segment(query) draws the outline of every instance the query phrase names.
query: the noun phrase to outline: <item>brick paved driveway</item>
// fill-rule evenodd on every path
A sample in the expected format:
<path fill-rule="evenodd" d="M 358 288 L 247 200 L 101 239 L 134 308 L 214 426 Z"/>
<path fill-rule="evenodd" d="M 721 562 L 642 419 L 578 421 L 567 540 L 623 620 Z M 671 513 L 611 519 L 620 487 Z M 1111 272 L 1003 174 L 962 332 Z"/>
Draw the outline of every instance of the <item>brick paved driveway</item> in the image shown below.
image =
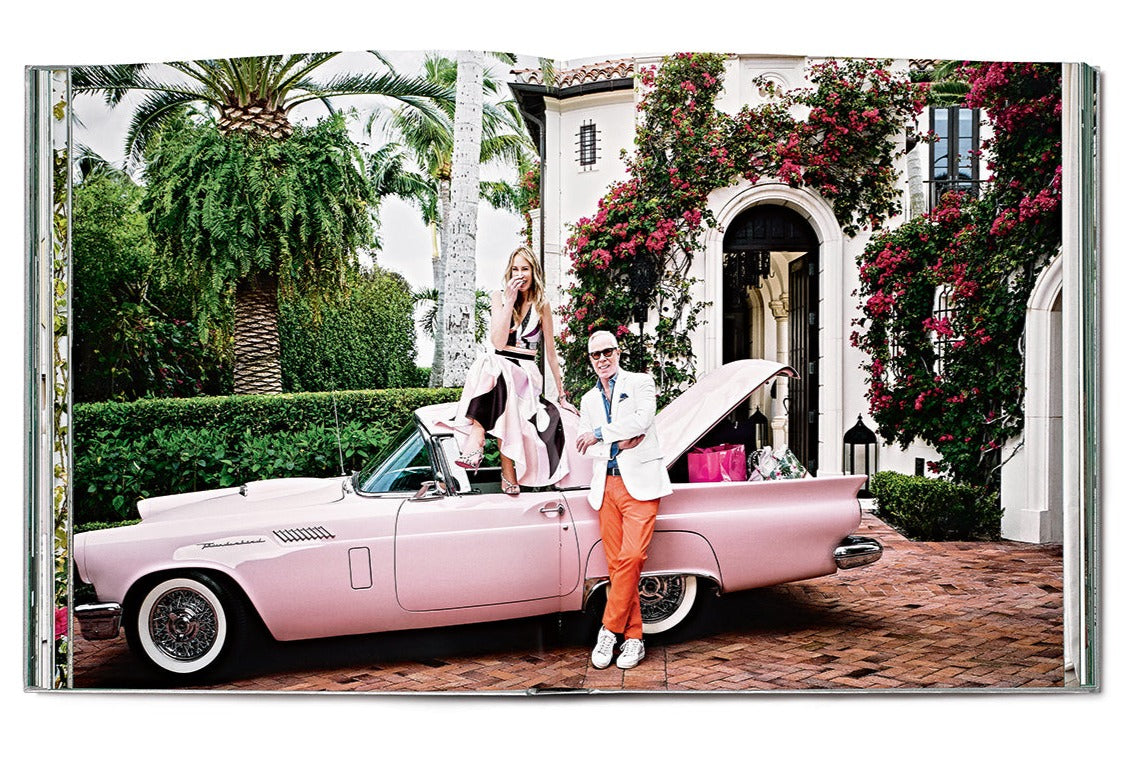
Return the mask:
<path fill-rule="evenodd" d="M 634 671 L 594 670 L 588 663 L 589 639 L 577 637 L 578 623 L 551 618 L 283 644 L 263 643 L 241 664 L 246 676 L 207 688 L 255 691 L 455 692 L 482 691 L 520 692 L 534 688 L 651 691 L 698 691 L 903 688 L 1063 687 L 1062 547 L 1007 543 L 916 543 L 907 540 L 869 514 L 865 515 L 862 532 L 880 538 L 887 549 L 879 564 L 814 580 L 720 597 L 686 641 L 648 647 L 646 659 Z M 165 684 L 143 671 L 120 638 L 112 642 L 76 642 L 73 679 L 77 688 L 158 689 Z"/>

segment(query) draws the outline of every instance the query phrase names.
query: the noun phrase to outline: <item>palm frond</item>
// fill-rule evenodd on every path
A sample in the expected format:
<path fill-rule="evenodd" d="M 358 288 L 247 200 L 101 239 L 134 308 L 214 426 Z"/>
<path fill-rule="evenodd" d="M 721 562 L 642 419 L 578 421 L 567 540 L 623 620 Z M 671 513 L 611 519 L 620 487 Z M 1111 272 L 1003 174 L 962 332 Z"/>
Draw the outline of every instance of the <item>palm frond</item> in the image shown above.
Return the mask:
<path fill-rule="evenodd" d="M 310 75 L 321 66 L 341 54 L 335 53 L 305 54 L 299 57 L 294 57 L 294 60 L 285 72 L 280 72 L 277 81 L 272 84 L 273 89 L 284 95 L 294 89 L 299 87 L 299 83 L 305 82 Z"/>
<path fill-rule="evenodd" d="M 418 323 L 418 329 L 423 335 L 434 337 L 437 332 L 437 303 L 438 293 L 435 288 L 426 288 L 412 293 L 411 297 L 415 305 L 422 307 L 422 313 Z M 475 342 L 480 343 L 486 339 L 491 311 L 491 300 L 489 292 L 476 288 L 475 297 L 474 317 L 475 327 Z"/>
<path fill-rule="evenodd" d="M 493 51 L 491 52 L 487 52 L 488 56 L 508 65 L 512 66 L 517 63 L 517 55 L 509 52 L 497 52 Z"/>
<path fill-rule="evenodd" d="M 75 67 L 71 72 L 72 88 L 78 93 L 104 93 L 107 105 L 116 106 L 132 90 L 138 87 L 142 74 L 151 65 L 143 64 L 125 64 L 121 65 L 104 65 Z"/>
<path fill-rule="evenodd" d="M 131 119 L 125 139 L 125 150 L 129 165 L 136 164 L 142 157 L 152 138 L 167 118 L 174 114 L 181 108 L 203 100 L 199 94 L 159 91 L 154 91 L 149 93 L 137 107 Z"/>
<path fill-rule="evenodd" d="M 931 103 L 938 106 L 951 106 L 961 104 L 964 100 L 969 91 L 969 84 L 963 81 L 958 72 L 967 62 L 952 60 L 936 62 L 930 72 L 931 89 L 930 94 Z"/>
<path fill-rule="evenodd" d="M 480 197 L 495 209 L 504 210 L 516 213 L 521 213 L 522 191 L 520 187 L 498 180 L 493 181 L 480 181 Z"/>
<path fill-rule="evenodd" d="M 504 134 L 484 138 L 481 143 L 480 152 L 480 160 L 484 163 L 491 161 L 500 161 L 507 162 L 517 167 L 524 161 L 530 161 L 534 156 L 533 148 L 528 138 L 522 135 L 514 134 Z"/>
<path fill-rule="evenodd" d="M 436 195 L 435 186 L 428 178 L 408 168 L 406 163 L 407 159 L 405 149 L 394 143 L 389 143 L 370 154 L 367 169 L 370 181 L 378 198 L 391 195 L 407 200 L 415 200 Z"/>
<path fill-rule="evenodd" d="M 198 61 L 170 62 L 166 65 L 200 84 L 208 91 L 217 97 L 233 89 L 233 75 L 226 71 L 222 61 L 204 60 Z"/>
<path fill-rule="evenodd" d="M 368 52 L 384 65 L 388 70 L 396 70 L 392 63 L 387 57 L 386 55 L 379 51 L 375 50 L 369 50 Z"/>
<path fill-rule="evenodd" d="M 556 81 L 556 67 L 553 59 L 539 57 L 539 66 L 541 71 L 542 83 L 547 87 L 553 87 Z"/>
<path fill-rule="evenodd" d="M 421 78 L 403 76 L 393 73 L 384 74 L 362 73 L 347 73 L 337 75 L 325 84 L 319 85 L 311 81 L 302 81 L 307 94 L 290 100 L 293 105 L 316 98 L 349 95 L 378 95 L 398 100 L 427 98 L 441 102 L 455 98 L 449 89 Z"/>
<path fill-rule="evenodd" d="M 930 91 L 930 103 L 937 106 L 953 106 L 963 103 L 969 91 L 969 85 L 958 81 L 932 83 Z"/>
<path fill-rule="evenodd" d="M 115 166 L 87 145 L 82 143 L 76 143 L 73 159 L 78 176 L 77 183 L 81 184 L 96 178 L 104 176 L 122 179 L 130 179 L 125 171 Z"/>

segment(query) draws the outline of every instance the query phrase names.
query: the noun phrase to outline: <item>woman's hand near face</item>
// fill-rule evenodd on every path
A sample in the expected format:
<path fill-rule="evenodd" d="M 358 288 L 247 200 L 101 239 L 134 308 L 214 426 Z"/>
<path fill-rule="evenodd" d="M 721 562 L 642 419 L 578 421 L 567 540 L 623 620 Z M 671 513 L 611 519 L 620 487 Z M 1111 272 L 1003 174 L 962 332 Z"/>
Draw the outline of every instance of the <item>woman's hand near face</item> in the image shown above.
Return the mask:
<path fill-rule="evenodd" d="M 503 293 L 504 305 L 509 308 L 513 308 L 524 281 L 523 275 L 515 275 L 506 284 Z"/>

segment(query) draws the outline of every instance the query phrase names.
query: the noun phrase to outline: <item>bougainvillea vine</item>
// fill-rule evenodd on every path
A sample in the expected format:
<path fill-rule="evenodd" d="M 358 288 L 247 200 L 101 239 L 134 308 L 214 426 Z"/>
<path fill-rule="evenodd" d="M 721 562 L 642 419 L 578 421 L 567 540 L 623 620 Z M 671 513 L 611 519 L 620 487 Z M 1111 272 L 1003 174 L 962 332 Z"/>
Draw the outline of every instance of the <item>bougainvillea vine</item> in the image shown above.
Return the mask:
<path fill-rule="evenodd" d="M 595 215 L 578 220 L 566 244 L 572 265 L 559 347 L 567 361 L 566 387 L 576 393 L 589 378 L 585 354 L 587 334 L 598 327 L 613 330 L 621 340 L 632 368 L 652 371 L 664 403 L 695 379 L 691 337 L 707 304 L 694 298 L 694 280 L 687 275 L 693 255 L 701 249 L 705 228 L 718 226 L 706 200 L 714 189 L 763 180 L 812 188 L 830 202 L 847 235 L 878 225 L 898 211 L 899 192 L 893 160 L 902 152 L 904 127 L 923 106 L 924 88 L 890 72 L 890 62 L 866 60 L 821 62 L 810 69 L 808 87 L 777 93 L 765 80 L 754 83 L 769 95 L 765 102 L 730 116 L 716 108 L 726 57 L 718 54 L 679 53 L 637 74 L 642 94 L 633 155 L 626 157 L 627 179 L 613 185 L 598 204 Z M 649 312 L 651 325 L 639 322 Z"/>
<path fill-rule="evenodd" d="M 994 131 L 983 145 L 992 174 L 978 195 L 953 193 L 944 196 L 932 211 L 891 231 L 876 232 L 859 261 L 861 314 L 852 342 L 866 353 L 870 411 L 883 438 L 906 446 L 919 437 L 936 448 L 942 459 L 929 468 L 964 482 L 994 489 L 1002 463 L 1010 458 L 1002 447 L 1021 430 L 1023 415 L 1023 336 L 1027 303 L 1039 272 L 1056 253 L 1060 243 L 1061 166 L 1059 66 L 1028 63 L 977 63 L 960 66 L 957 72 L 970 86 L 965 105 L 983 110 Z"/>

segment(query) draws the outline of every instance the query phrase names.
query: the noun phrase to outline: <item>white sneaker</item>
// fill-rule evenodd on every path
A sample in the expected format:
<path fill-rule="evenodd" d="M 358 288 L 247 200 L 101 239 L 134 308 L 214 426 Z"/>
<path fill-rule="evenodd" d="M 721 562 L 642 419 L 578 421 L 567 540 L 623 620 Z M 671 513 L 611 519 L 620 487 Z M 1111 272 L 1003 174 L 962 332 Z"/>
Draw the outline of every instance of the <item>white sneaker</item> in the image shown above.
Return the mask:
<path fill-rule="evenodd" d="M 594 667 L 598 669 L 603 669 L 608 667 L 612 661 L 613 653 L 616 642 L 616 635 L 602 626 L 598 634 L 597 642 L 591 654 L 591 661 Z"/>
<path fill-rule="evenodd" d="M 629 669 L 634 667 L 645 657 L 645 651 L 643 641 L 639 639 L 627 638 L 623 644 L 621 649 L 621 653 L 617 659 L 617 667 L 621 669 Z"/>

